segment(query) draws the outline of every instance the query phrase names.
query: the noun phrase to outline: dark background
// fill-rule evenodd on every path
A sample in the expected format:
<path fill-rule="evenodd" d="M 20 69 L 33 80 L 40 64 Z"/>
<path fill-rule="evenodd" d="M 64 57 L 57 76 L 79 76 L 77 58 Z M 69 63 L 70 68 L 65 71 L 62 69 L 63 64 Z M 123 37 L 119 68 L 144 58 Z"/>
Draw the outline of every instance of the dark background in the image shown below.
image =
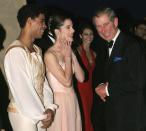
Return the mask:
<path fill-rule="evenodd" d="M 78 25 L 78 23 L 81 23 L 80 20 L 87 20 L 91 22 L 93 14 L 94 14 L 95 10 L 97 10 L 101 5 L 105 5 L 110 7 L 113 8 L 118 16 L 119 20 L 119 28 L 123 31 L 128 33 L 133 31 L 134 27 L 135 24 L 141 19 L 146 19 L 146 0 L 27 0 L 27 1 L 28 4 L 33 3 L 39 4 L 40 5 L 45 6 L 48 8 L 48 12 L 49 10 L 57 8 L 62 9 L 66 11 L 72 15 L 75 19 L 74 20 L 74 25 Z"/>
<path fill-rule="evenodd" d="M 127 12 L 127 14 L 131 17 L 135 19 L 139 19 L 145 17 L 146 15 L 146 0 L 31 0 L 34 1 L 37 3 L 42 5 L 57 6 L 66 10 L 76 15 L 84 17 L 90 18 L 95 10 L 102 4 L 108 5 L 115 9 L 119 10 L 120 9 L 124 11 L 124 13 Z"/>
<path fill-rule="evenodd" d="M 135 21 L 135 19 L 141 19 L 144 17 L 146 17 L 146 0 L 27 0 L 28 5 L 29 4 L 34 3 L 47 6 L 50 7 L 57 7 L 65 10 L 71 13 L 75 16 L 77 17 L 81 17 L 89 19 L 91 19 L 92 16 L 95 10 L 101 5 L 108 5 L 113 8 L 116 9 L 118 15 L 121 19 L 122 27 L 125 28 L 126 28 L 128 24 Z M 6 109 L 9 101 L 8 98 L 8 88 L 4 77 L 0 69 L 0 85 L 1 89 L 0 94 L 0 112 L 2 116 L 3 123 L 2 127 L 6 129 L 8 131 L 12 131 L 8 118 Z M 0 50 L 3 49 L 3 42 L 5 38 L 6 33 L 1 24 L 0 27 Z M 95 46 L 99 45 L 101 44 L 98 44 Z M 102 61 L 100 64 L 102 65 Z M 102 52 L 101 55 L 102 57 Z"/>

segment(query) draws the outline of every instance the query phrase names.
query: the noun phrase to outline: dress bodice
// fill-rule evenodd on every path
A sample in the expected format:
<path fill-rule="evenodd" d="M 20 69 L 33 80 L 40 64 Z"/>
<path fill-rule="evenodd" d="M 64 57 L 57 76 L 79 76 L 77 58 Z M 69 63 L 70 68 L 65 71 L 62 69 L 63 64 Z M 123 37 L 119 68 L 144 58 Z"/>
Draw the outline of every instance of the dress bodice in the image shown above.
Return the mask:
<path fill-rule="evenodd" d="M 51 72 L 47 71 L 47 77 L 51 87 L 54 92 L 68 92 L 73 91 L 72 86 L 70 87 L 66 87 L 57 80 Z M 61 61 L 59 61 L 59 65 L 61 66 L 64 71 L 65 69 L 65 63 Z"/>

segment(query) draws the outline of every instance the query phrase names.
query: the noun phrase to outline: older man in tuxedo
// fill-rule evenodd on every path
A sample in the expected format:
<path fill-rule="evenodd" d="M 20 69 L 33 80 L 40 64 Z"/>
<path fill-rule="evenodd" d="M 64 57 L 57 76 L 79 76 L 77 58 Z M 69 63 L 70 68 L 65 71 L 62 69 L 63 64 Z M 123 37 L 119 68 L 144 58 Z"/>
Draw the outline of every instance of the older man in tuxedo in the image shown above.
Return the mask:
<path fill-rule="evenodd" d="M 118 27 L 118 19 L 114 11 L 110 8 L 106 7 L 103 7 L 96 11 L 93 17 L 93 22 L 98 32 L 99 36 L 108 42 L 113 43 L 109 47 L 108 52 L 109 50 L 109 58 L 106 65 L 105 72 L 105 80 L 100 84 L 96 87 L 95 91 L 105 103 L 105 125 L 106 131 L 143 131 L 146 124 L 146 109 L 144 103 L 144 99 L 143 92 L 146 82 L 146 66 L 143 53 L 141 49 L 140 44 L 138 43 L 132 38 L 122 33 Z"/>

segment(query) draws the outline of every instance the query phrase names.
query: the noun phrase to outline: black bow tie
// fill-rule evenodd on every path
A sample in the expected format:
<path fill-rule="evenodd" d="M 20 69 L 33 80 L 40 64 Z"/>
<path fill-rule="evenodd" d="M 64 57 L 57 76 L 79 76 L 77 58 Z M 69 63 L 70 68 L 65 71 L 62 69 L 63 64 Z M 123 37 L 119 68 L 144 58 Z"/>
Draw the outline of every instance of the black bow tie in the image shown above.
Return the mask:
<path fill-rule="evenodd" d="M 112 39 L 109 43 L 108 41 L 108 48 L 112 48 L 113 44 L 114 41 Z"/>

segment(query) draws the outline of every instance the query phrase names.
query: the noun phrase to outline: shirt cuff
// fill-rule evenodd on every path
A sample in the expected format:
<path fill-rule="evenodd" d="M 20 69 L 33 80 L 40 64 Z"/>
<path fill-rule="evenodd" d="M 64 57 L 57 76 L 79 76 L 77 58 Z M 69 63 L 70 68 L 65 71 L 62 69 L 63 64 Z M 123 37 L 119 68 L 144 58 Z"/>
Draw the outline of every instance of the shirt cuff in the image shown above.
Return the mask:
<path fill-rule="evenodd" d="M 50 104 L 47 106 L 47 110 L 48 108 L 51 109 L 53 111 L 55 111 L 59 106 L 55 104 Z"/>
<path fill-rule="evenodd" d="M 107 85 L 105 88 L 105 89 L 107 96 L 109 96 L 108 87 Z"/>

